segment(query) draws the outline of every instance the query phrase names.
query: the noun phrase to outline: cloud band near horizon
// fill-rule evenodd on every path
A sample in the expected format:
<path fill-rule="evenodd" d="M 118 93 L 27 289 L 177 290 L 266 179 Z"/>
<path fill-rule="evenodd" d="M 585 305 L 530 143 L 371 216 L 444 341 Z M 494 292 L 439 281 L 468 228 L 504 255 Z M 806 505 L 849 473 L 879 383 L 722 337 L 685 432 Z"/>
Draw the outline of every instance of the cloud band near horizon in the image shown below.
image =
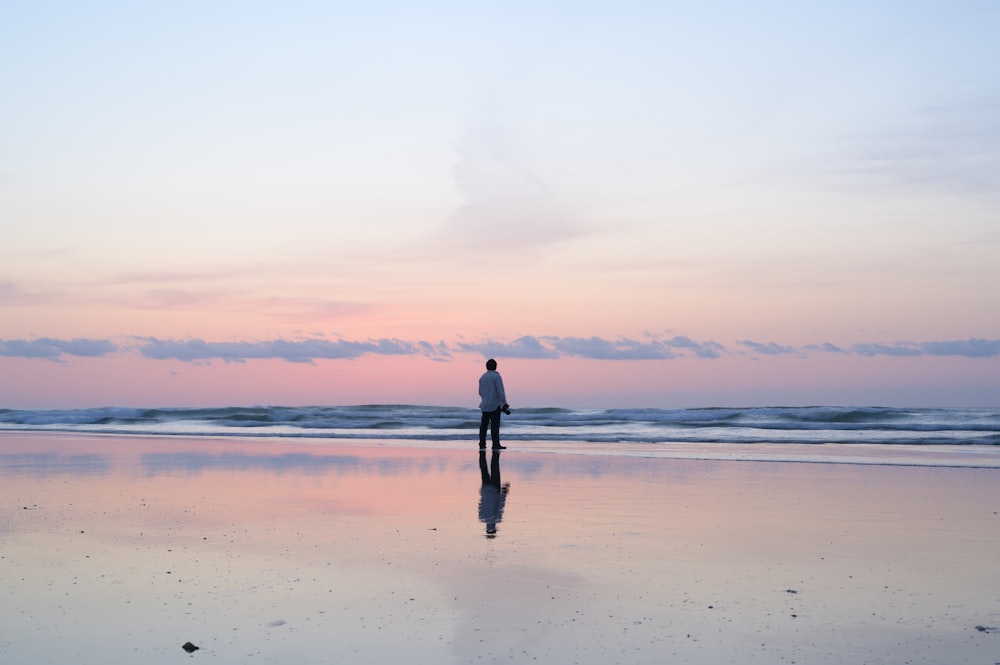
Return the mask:
<path fill-rule="evenodd" d="M 990 358 L 1000 356 L 1000 339 L 980 339 L 882 343 L 861 342 L 845 347 L 827 342 L 797 346 L 740 339 L 731 348 L 713 340 L 699 341 L 683 336 L 637 340 L 625 337 L 616 339 L 545 336 L 523 336 L 511 341 L 488 340 L 472 343 L 463 342 L 447 343 L 384 338 L 365 340 L 332 340 L 323 338 L 219 342 L 197 339 L 161 339 L 153 337 L 131 337 L 125 342 L 102 339 L 77 338 L 65 340 L 46 338 L 0 340 L 0 357 L 14 357 L 64 362 L 70 357 L 93 358 L 135 351 L 147 359 L 192 362 L 218 361 L 242 363 L 252 360 L 275 359 L 293 363 L 312 363 L 319 360 L 355 359 L 365 355 L 421 356 L 440 361 L 450 360 L 456 353 L 470 353 L 514 359 L 551 359 L 572 357 L 599 360 L 668 360 L 678 358 L 716 359 L 725 356 L 804 356 L 815 353 L 834 353 L 873 357 L 953 356 L 971 358 Z"/>

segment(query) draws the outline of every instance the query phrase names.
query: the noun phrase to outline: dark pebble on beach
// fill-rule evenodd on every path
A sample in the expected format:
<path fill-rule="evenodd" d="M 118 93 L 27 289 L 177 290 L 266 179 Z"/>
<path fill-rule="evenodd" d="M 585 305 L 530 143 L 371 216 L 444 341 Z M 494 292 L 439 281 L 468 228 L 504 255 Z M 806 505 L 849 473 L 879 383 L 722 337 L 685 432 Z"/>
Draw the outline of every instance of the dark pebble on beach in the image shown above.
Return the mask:
<path fill-rule="evenodd" d="M 191 642 L 187 642 L 181 646 L 187 653 L 192 653 L 200 648 L 192 643 Z"/>

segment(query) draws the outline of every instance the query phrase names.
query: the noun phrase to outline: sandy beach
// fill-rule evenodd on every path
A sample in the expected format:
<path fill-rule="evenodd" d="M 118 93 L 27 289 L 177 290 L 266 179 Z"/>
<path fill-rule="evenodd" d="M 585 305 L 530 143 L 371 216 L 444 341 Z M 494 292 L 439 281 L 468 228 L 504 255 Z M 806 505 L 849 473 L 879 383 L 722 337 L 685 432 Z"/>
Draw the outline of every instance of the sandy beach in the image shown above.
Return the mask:
<path fill-rule="evenodd" d="M 217 663 L 610 663 L 986 664 L 1000 663 L 1000 469 L 675 459 L 578 454 L 573 448 L 536 450 L 524 443 L 483 461 L 508 489 L 494 538 L 480 519 L 484 484 L 478 451 L 403 442 L 353 443 L 6 433 L 0 436 L 0 661 L 7 663 L 171 663 L 202 660 Z"/>

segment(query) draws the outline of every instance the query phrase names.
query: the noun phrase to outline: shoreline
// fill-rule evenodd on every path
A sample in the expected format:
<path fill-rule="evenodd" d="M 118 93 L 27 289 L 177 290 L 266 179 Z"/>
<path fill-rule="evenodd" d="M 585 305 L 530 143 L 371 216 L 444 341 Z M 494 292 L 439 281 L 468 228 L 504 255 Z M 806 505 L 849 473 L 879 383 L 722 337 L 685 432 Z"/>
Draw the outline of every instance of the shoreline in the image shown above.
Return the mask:
<path fill-rule="evenodd" d="M 646 663 L 795 662 L 801 665 L 839 665 L 845 662 L 951 664 L 993 662 L 1000 651 L 1000 566 L 1000 476 L 994 468 L 759 462 L 551 453 L 514 446 L 496 456 L 496 472 L 510 487 L 492 538 L 481 519 L 482 463 L 492 473 L 493 453 L 480 456 L 474 450 L 334 441 L 315 447 L 282 440 L 68 435 L 0 436 L 0 595 L 3 599 L 0 660 L 40 663 L 175 663 L 187 641 L 201 647 L 192 657 L 221 662 L 435 662 Z"/>
<path fill-rule="evenodd" d="M 853 443 L 798 444 L 782 443 L 678 443 L 674 442 L 646 443 L 555 442 L 540 440 L 510 440 L 504 442 L 510 452 L 543 454 L 706 461 L 932 467 L 983 469 L 1000 469 L 1000 446 L 971 444 L 963 445 L 929 445 Z M 236 434 L 215 435 L 193 434 L 144 434 L 67 431 L 0 430 L 0 445 L 22 436 L 27 439 L 108 440 L 125 440 L 190 442 L 197 441 L 209 446 L 227 442 L 236 446 L 286 446 L 320 450 L 331 447 L 392 448 L 411 450 L 477 450 L 475 442 L 454 440 L 333 437 L 308 437 Z"/>

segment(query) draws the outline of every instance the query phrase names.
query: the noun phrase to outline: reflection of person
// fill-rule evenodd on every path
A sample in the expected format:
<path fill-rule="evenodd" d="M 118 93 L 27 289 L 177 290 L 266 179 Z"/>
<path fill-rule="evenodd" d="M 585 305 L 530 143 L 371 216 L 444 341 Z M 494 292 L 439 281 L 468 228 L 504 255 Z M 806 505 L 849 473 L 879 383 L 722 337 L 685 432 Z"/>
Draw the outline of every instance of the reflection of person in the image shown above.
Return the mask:
<path fill-rule="evenodd" d="M 509 482 L 501 485 L 499 460 L 500 454 L 499 449 L 493 450 L 489 469 L 487 468 L 486 453 L 484 449 L 480 451 L 479 461 L 482 478 L 482 484 L 479 508 L 479 519 L 486 524 L 486 538 L 495 538 L 497 529 L 496 524 L 501 521 L 509 488 Z"/>
<path fill-rule="evenodd" d="M 491 358 L 486 363 L 487 371 L 479 378 L 480 409 L 482 413 L 479 436 L 479 449 L 485 449 L 487 426 L 490 430 L 493 449 L 502 449 L 506 447 L 500 445 L 499 433 L 500 425 L 500 415 L 502 409 L 509 413 L 502 378 L 496 370 L 498 362 Z"/>

